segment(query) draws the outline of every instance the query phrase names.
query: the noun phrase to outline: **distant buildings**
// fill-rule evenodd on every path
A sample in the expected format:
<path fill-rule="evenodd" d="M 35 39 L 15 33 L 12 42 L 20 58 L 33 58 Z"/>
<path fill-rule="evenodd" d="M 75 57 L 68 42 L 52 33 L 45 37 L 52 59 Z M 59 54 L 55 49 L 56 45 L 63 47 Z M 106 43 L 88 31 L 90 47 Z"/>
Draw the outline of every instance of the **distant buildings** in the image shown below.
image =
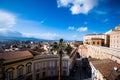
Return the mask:
<path fill-rule="evenodd" d="M 120 26 L 116 26 L 114 30 L 111 30 L 109 31 L 105 34 L 88 34 L 84 36 L 84 45 L 89 44 L 87 45 L 101 46 L 109 47 L 113 48 L 120 49 Z"/>
<path fill-rule="evenodd" d="M 43 43 L 36 46 L 36 44 L 32 43 L 33 44 L 29 43 L 33 46 L 35 46 L 32 49 L 28 48 L 30 50 L 22 50 L 16 51 L 18 50 L 4 51 L 1 47 L 0 50 L 1 50 L 0 55 L 0 80 L 35 80 L 42 79 L 48 77 L 58 77 L 59 69 L 59 57 L 58 52 L 56 55 L 50 50 L 51 48 L 49 43 Z M 74 65 L 77 48 L 75 47 L 69 55 L 68 54 L 64 54 L 62 57 L 62 76 L 68 76 L 73 66 Z M 21 44 L 24 44 L 23 46 L 26 44 L 23 43 Z M 13 48 L 12 46 L 10 49 Z M 28 42 L 27 44 L 29 44 Z"/>
<path fill-rule="evenodd" d="M 88 34 L 84 36 L 84 40 L 82 41 L 84 41 L 84 45 L 88 44 L 89 45 L 102 46 L 107 46 L 108 48 L 109 44 L 109 35 L 105 34 Z"/>

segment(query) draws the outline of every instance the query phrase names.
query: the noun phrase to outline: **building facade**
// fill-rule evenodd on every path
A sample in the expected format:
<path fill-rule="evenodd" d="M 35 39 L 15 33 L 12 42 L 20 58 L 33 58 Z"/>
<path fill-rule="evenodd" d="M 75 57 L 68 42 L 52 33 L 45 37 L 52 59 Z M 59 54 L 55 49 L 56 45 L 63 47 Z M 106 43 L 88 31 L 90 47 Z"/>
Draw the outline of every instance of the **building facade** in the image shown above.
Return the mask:
<path fill-rule="evenodd" d="M 110 33 L 110 46 L 111 48 L 115 48 L 120 49 L 120 26 L 115 27 L 115 30 L 112 30 Z"/>
<path fill-rule="evenodd" d="M 59 56 L 57 55 L 51 55 L 45 54 L 43 55 L 37 55 L 34 59 L 32 63 L 32 69 L 33 73 L 32 71 L 33 75 L 33 80 L 40 80 L 41 78 L 41 80 L 48 77 L 54 77 L 58 76 L 59 72 Z M 62 59 L 62 76 L 68 76 L 69 74 L 70 60 L 68 56 L 64 56 Z"/>
<path fill-rule="evenodd" d="M 89 45 L 102 46 L 110 47 L 109 46 L 109 35 L 105 34 L 88 34 L 84 36 L 84 43 L 83 41 L 84 45 L 88 44 Z"/>
<path fill-rule="evenodd" d="M 0 53 L 0 55 L 2 58 L 0 62 L 1 63 L 0 66 L 1 69 L 0 70 L 1 74 L 0 72 L 0 80 L 17 80 L 15 79 L 20 80 L 31 80 L 32 78 L 31 67 L 32 69 L 32 63 L 33 55 L 28 51 L 15 51 L 17 52 L 12 52 Z"/>

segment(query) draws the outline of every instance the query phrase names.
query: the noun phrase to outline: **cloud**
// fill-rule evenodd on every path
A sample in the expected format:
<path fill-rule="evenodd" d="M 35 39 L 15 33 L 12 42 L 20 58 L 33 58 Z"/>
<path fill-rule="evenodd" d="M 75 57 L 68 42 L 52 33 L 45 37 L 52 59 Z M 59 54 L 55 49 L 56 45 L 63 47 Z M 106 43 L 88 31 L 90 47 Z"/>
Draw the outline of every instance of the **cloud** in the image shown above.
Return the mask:
<path fill-rule="evenodd" d="M 16 23 L 16 16 L 10 13 L 6 12 L 2 10 L 0 10 L 0 29 L 7 29 L 13 27 Z"/>
<path fill-rule="evenodd" d="M 78 36 L 76 35 L 71 36 L 74 38 L 75 38 Z"/>
<path fill-rule="evenodd" d="M 70 30 L 74 30 L 75 29 L 74 26 L 69 26 L 68 29 Z"/>
<path fill-rule="evenodd" d="M 79 32 L 84 32 L 88 30 L 88 28 L 86 27 L 81 27 L 76 30 Z"/>
<path fill-rule="evenodd" d="M 0 30 L 0 36 L 11 37 L 23 37 L 23 34 L 19 32 L 10 30 L 9 30 L 4 29 Z"/>
<path fill-rule="evenodd" d="M 108 22 L 110 20 L 106 18 L 106 19 L 103 20 L 103 22 Z"/>
<path fill-rule="evenodd" d="M 59 37 L 59 35 L 55 33 L 40 33 L 42 34 L 35 33 L 31 34 L 27 33 L 23 33 L 24 36 L 27 37 L 33 37 L 37 38 L 46 39 L 52 40 L 60 38 Z"/>
<path fill-rule="evenodd" d="M 97 5 L 98 1 L 99 0 L 57 0 L 58 8 L 63 7 L 65 7 L 69 8 L 69 9 L 73 15 L 78 14 L 89 14 L 87 13 L 91 10 Z"/>
<path fill-rule="evenodd" d="M 107 14 L 107 12 L 103 11 L 94 11 L 98 14 L 102 14 L 101 15 Z"/>

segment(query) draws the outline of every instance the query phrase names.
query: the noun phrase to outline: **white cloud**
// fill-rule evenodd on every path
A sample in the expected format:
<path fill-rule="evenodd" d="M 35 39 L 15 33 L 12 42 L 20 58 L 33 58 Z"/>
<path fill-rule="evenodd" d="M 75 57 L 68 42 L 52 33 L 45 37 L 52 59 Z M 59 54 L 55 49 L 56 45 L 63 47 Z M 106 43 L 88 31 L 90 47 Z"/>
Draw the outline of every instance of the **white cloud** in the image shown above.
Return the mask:
<path fill-rule="evenodd" d="M 23 36 L 22 33 L 16 31 L 3 29 L 0 29 L 0 36 L 13 37 L 22 37 Z"/>
<path fill-rule="evenodd" d="M 103 20 L 103 22 L 108 22 L 110 20 L 106 18 L 106 19 Z"/>
<path fill-rule="evenodd" d="M 81 27 L 76 30 L 79 32 L 84 32 L 88 30 L 88 28 L 86 27 Z"/>
<path fill-rule="evenodd" d="M 78 14 L 88 14 L 88 12 L 96 6 L 98 2 L 98 0 L 57 0 L 58 7 L 65 7 L 69 8 L 71 12 L 73 15 Z"/>
<path fill-rule="evenodd" d="M 60 38 L 59 37 L 59 35 L 55 33 L 40 33 L 42 34 L 35 33 L 31 34 L 27 33 L 23 33 L 24 36 L 27 37 L 32 37 L 44 39 L 51 39 L 52 40 Z"/>
<path fill-rule="evenodd" d="M 13 14 L 6 12 L 2 10 L 0 10 L 0 29 L 2 30 L 3 29 L 7 29 L 13 27 L 16 23 L 16 16 L 13 15 Z"/>
<path fill-rule="evenodd" d="M 101 14 L 102 15 L 107 14 L 107 12 L 103 11 L 96 11 L 97 14 Z"/>
<path fill-rule="evenodd" d="M 73 38 L 76 38 L 77 36 L 78 35 L 73 35 Z"/>
<path fill-rule="evenodd" d="M 74 30 L 75 29 L 74 26 L 69 26 L 68 29 L 70 30 Z"/>
<path fill-rule="evenodd" d="M 74 0 L 57 0 L 58 6 L 59 7 L 63 6 L 66 7 L 70 4 L 68 3 L 70 3 Z"/>

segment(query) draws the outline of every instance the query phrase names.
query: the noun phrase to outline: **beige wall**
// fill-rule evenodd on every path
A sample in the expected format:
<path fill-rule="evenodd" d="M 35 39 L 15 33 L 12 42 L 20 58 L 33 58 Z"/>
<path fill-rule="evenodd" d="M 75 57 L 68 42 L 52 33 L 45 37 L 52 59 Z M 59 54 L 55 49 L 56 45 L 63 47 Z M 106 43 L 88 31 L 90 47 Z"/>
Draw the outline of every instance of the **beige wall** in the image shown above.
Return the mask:
<path fill-rule="evenodd" d="M 56 58 L 54 54 L 53 58 L 51 55 L 51 57 L 48 55 L 45 56 L 42 56 L 42 58 L 40 58 L 33 60 L 32 65 L 33 63 L 32 67 L 33 75 L 33 80 L 36 80 L 36 74 L 37 76 L 38 74 L 37 79 L 39 75 L 39 79 L 45 78 L 43 76 L 44 72 L 45 73 L 45 77 L 56 76 L 58 76 L 59 68 L 59 58 L 57 55 Z M 63 68 L 62 69 L 63 73 L 61 73 L 65 75 L 62 76 L 68 76 L 69 74 L 70 59 L 68 57 L 66 58 L 63 57 L 63 61 L 62 64 Z M 55 63 L 53 65 L 53 67 L 50 66 L 50 64 L 51 62 Z M 44 63 L 46 65 L 44 69 L 42 66 L 43 66 Z M 39 66 L 39 70 L 40 69 L 38 72 L 36 71 Z M 36 66 L 39 65 L 38 67 Z M 47 57 L 48 56 L 48 59 Z M 65 74 L 64 73 L 65 71 Z"/>
<path fill-rule="evenodd" d="M 32 59 L 27 59 L 29 60 L 20 61 L 12 64 L 12 63 L 8 65 L 5 65 L 4 71 L 5 73 L 5 75 L 7 75 L 7 71 L 8 72 L 12 70 L 8 68 L 13 68 L 15 69 L 11 71 L 13 71 L 13 77 L 15 80 L 18 76 L 17 75 L 17 67 L 21 65 L 23 65 L 23 75 L 26 76 L 32 75 L 32 73 L 26 74 L 26 68 L 27 68 L 26 64 L 32 62 Z M 5 78 L 5 80 L 7 80 L 6 76 Z M 31 64 L 31 66 L 32 66 L 32 65 Z"/>
<path fill-rule="evenodd" d="M 90 34 L 84 36 L 84 38 L 83 43 L 86 44 L 86 42 L 91 42 L 88 40 L 91 40 L 93 38 L 99 38 L 104 39 L 104 42 L 105 46 L 109 46 L 109 35 L 103 34 L 97 34 L 89 35 Z"/>
<path fill-rule="evenodd" d="M 114 33 L 110 34 L 110 46 L 111 48 L 115 48 L 120 49 L 120 32 L 116 33 Z"/>
<path fill-rule="evenodd" d="M 87 47 L 88 49 L 88 53 L 87 53 L 89 58 L 90 55 L 92 58 L 104 59 L 108 58 L 118 62 L 119 64 L 120 62 L 120 58 L 119 60 L 120 56 L 120 50 L 118 49 L 111 48 L 105 47 L 101 47 L 88 45 Z"/>

